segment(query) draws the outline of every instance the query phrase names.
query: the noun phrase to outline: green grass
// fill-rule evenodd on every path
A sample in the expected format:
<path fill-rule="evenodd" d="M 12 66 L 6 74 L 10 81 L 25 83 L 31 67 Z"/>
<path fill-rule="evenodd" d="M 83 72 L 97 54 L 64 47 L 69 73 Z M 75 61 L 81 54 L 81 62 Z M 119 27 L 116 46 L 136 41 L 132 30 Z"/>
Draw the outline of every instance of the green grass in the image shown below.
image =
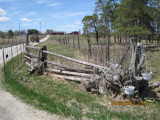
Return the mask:
<path fill-rule="evenodd" d="M 104 96 L 97 95 L 88 93 L 84 91 L 78 83 L 70 82 L 48 76 L 42 75 L 36 75 L 32 76 L 28 75 L 28 67 L 24 64 L 19 70 L 15 76 L 13 77 L 6 84 L 3 80 L 4 85 L 8 91 L 22 99 L 26 103 L 30 104 L 39 109 L 48 111 L 48 112 L 56 114 L 61 116 L 79 120 L 83 118 L 98 120 L 110 120 L 114 119 L 127 120 L 158 120 L 160 117 L 159 113 L 160 109 L 160 103 L 154 103 L 147 106 L 112 106 L 111 101 L 115 99 Z M 69 57 L 78 58 L 77 52 L 79 52 L 75 49 L 65 45 L 62 45 L 53 41 L 48 41 L 39 45 L 39 46 L 46 45 L 50 51 L 54 51 L 57 53 L 65 55 Z M 7 77 L 9 77 L 12 72 L 12 67 L 13 63 L 16 66 L 20 57 L 16 57 L 7 63 Z M 155 65 L 151 63 L 159 62 L 155 59 L 149 59 L 150 64 Z M 151 53 L 158 56 L 160 53 Z M 157 71 L 159 66 L 155 66 Z M 159 75 L 156 76 L 159 77 Z"/>
<path fill-rule="evenodd" d="M 76 56 L 76 54 L 74 53 L 77 52 L 77 50 L 72 47 L 68 47 L 68 46 L 62 44 L 61 46 L 60 43 L 57 43 L 52 40 L 52 38 L 49 38 L 49 40 L 45 42 L 38 45 L 39 46 L 41 46 L 46 45 L 48 50 L 56 53 L 59 54 L 73 58 L 77 57 Z M 76 51 L 74 52 L 71 51 Z"/>
<path fill-rule="evenodd" d="M 61 81 L 57 82 L 53 81 L 50 79 L 43 76 L 34 76 L 30 79 L 27 81 L 25 81 L 28 75 L 27 72 L 27 68 L 24 64 L 17 74 L 6 83 L 4 83 L 6 88 L 12 93 L 17 96 L 18 96 L 27 103 L 35 106 L 36 108 L 48 111 L 55 114 L 60 115 L 64 117 L 70 117 L 73 119 L 81 119 L 85 116 L 91 119 L 100 120 L 105 120 L 115 118 L 113 117 L 119 118 L 124 120 L 128 120 L 128 118 L 131 120 L 136 118 L 136 116 L 128 112 L 123 112 L 109 111 L 107 108 L 96 103 L 96 101 L 98 98 L 98 96 L 87 93 L 79 89 L 78 88 L 77 90 L 78 86 L 76 83 L 72 83 L 62 82 Z M 10 70 L 13 63 L 16 59 L 13 60 L 8 62 L 7 65 L 7 76 L 8 78 L 11 72 Z M 141 117 L 143 116 L 138 116 Z"/>
<path fill-rule="evenodd" d="M 160 66 L 159 68 L 160 62 L 160 52 L 158 51 L 156 52 L 148 52 L 146 53 L 147 57 L 147 64 L 148 68 L 152 70 L 153 72 L 153 77 L 152 81 L 156 82 L 160 81 Z"/>

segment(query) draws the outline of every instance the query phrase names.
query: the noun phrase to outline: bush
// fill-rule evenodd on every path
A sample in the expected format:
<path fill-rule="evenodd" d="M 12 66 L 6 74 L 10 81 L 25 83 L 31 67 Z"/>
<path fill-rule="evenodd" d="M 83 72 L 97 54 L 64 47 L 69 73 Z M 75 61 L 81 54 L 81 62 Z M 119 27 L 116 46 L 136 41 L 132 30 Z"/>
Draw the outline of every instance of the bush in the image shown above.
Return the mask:
<path fill-rule="evenodd" d="M 39 43 L 39 39 L 40 40 L 38 36 L 39 35 L 34 35 L 30 37 L 30 41 L 32 42 L 36 42 Z"/>

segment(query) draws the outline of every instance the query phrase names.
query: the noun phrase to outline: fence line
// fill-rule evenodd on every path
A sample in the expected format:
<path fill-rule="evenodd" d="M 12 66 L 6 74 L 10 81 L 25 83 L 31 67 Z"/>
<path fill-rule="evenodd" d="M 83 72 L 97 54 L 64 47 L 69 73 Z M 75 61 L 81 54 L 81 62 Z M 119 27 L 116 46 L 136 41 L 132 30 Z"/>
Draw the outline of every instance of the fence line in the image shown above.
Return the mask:
<path fill-rule="evenodd" d="M 24 41 L 19 42 L 19 41 L 13 43 L 13 41 L 11 42 L 7 42 L 11 44 L 5 45 L 4 44 L 3 49 L 0 49 L 0 54 L 2 55 L 3 61 L 1 58 L 0 61 L 1 62 L 3 63 L 4 73 L 4 77 L 6 82 L 8 82 L 10 78 L 12 78 L 14 75 L 16 73 L 23 62 L 23 58 L 22 53 L 24 52 L 25 48 L 24 48 L 25 46 Z M 14 58 L 16 55 L 17 59 L 16 63 L 13 61 L 12 65 L 11 63 L 12 72 L 10 76 L 6 75 L 7 74 L 6 65 L 7 61 Z"/>

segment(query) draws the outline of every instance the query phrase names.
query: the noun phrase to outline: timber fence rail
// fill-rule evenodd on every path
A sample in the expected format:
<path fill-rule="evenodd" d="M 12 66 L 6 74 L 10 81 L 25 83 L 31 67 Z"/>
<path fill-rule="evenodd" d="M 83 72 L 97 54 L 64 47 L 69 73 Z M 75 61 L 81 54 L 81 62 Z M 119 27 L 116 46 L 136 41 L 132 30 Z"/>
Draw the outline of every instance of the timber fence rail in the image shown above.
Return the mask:
<path fill-rule="evenodd" d="M 26 51 L 24 56 L 26 59 L 26 63 L 30 68 L 30 73 L 32 73 L 34 71 L 38 71 L 38 73 L 47 72 L 52 74 L 57 77 L 63 78 L 67 80 L 77 81 L 79 82 L 85 80 L 89 80 L 94 77 L 98 78 L 98 77 L 102 72 L 106 74 L 108 74 L 111 69 L 111 68 L 104 66 L 98 65 L 92 63 L 86 62 L 68 57 L 55 53 L 48 51 L 47 50 L 46 46 L 40 47 L 26 46 Z M 112 66 L 113 70 L 115 66 L 115 65 L 111 63 L 108 63 L 110 67 Z"/>

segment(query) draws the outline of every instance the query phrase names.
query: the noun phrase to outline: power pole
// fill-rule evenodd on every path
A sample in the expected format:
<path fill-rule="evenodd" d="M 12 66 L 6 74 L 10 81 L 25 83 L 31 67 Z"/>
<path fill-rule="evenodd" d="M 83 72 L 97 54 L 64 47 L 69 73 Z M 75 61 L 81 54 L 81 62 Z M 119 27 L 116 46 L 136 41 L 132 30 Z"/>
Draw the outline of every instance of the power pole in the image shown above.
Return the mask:
<path fill-rule="evenodd" d="M 20 38 L 20 22 L 19 24 L 19 40 Z"/>
<path fill-rule="evenodd" d="M 40 28 L 39 32 L 41 33 L 41 21 L 40 24 Z"/>

